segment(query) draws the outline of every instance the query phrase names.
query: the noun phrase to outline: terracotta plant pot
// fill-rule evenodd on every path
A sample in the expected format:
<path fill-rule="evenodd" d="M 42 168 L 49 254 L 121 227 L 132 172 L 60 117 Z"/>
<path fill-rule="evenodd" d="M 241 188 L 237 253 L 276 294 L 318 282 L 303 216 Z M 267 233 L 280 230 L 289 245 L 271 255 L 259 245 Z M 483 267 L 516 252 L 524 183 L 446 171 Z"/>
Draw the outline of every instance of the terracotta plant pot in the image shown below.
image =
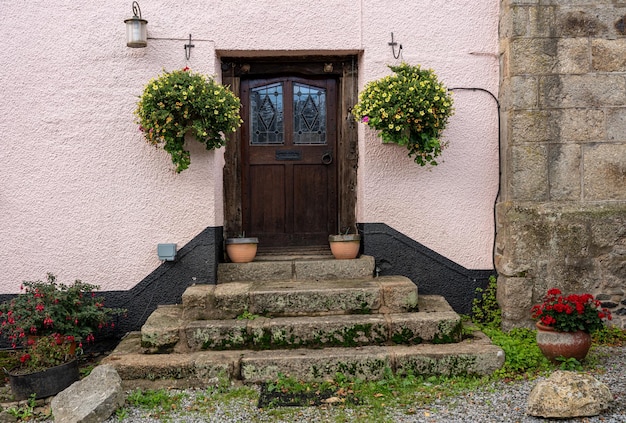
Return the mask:
<path fill-rule="evenodd" d="M 361 238 L 359 234 L 344 234 L 342 235 L 329 235 L 329 242 L 331 251 L 335 259 L 355 259 L 358 255 L 360 248 L 360 242 Z"/>
<path fill-rule="evenodd" d="M 253 261 L 257 252 L 258 242 L 258 238 L 254 237 L 245 238 L 245 237 L 238 238 L 226 238 L 226 249 L 228 256 L 233 263 L 247 263 Z"/>
<path fill-rule="evenodd" d="M 537 331 L 537 344 L 545 357 L 554 363 L 559 363 L 556 357 L 573 358 L 580 361 L 585 358 L 590 348 L 592 342 L 590 334 L 584 331 L 568 332 L 562 332 L 556 331 L 553 327 L 545 326 L 538 322 L 536 323 Z"/>

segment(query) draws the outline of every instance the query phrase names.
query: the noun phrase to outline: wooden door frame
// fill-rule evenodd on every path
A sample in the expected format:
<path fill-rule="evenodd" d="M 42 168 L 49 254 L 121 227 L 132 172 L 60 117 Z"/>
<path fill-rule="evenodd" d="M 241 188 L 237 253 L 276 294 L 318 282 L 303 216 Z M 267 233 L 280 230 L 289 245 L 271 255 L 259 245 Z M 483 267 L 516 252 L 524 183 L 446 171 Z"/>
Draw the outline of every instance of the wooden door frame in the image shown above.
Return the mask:
<path fill-rule="evenodd" d="M 240 82 L 242 77 L 261 78 L 284 74 L 296 74 L 304 76 L 313 76 L 336 77 L 338 81 L 339 100 L 338 105 L 338 133 L 336 159 L 338 163 L 338 194 L 339 231 L 347 228 L 356 229 L 357 172 L 358 164 L 358 136 L 356 123 L 350 112 L 358 97 L 357 64 L 358 58 L 354 56 L 335 56 L 325 57 L 314 56 L 310 57 L 236 58 L 222 57 L 222 82 L 236 94 L 240 95 Z M 242 179 L 241 130 L 227 137 L 223 175 L 224 203 L 224 237 L 236 236 L 242 233 L 243 222 L 241 185 Z"/>

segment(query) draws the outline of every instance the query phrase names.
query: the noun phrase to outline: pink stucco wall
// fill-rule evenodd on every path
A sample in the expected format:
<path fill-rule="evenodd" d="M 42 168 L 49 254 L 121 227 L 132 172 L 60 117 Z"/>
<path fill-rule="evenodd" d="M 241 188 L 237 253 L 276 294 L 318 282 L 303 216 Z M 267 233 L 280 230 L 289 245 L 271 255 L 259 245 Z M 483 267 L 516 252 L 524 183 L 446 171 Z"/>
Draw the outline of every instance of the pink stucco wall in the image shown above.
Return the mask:
<path fill-rule="evenodd" d="M 403 60 L 435 69 L 448 86 L 482 87 L 497 94 L 497 0 L 476 0 L 471 2 L 338 0 L 301 1 L 249 0 L 240 2 L 187 0 L 175 3 L 158 0 L 140 2 L 143 18 L 148 19 L 148 48 L 131 50 L 125 46 L 124 19 L 131 17 L 131 1 L 81 2 L 32 0 L 26 3 L 0 0 L 2 54 L 0 58 L 0 237 L 2 241 L 0 293 L 16 292 L 22 279 L 40 279 L 50 270 L 66 281 L 78 278 L 101 285 L 103 289 L 129 289 L 159 265 L 155 245 L 172 241 L 181 247 L 206 227 L 223 225 L 222 188 L 223 151 L 209 152 L 191 143 L 192 163 L 190 169 L 176 176 L 167 154 L 144 143 L 131 113 L 146 81 L 164 70 L 187 67 L 213 75 L 219 72 L 219 55 L 260 55 L 360 53 L 360 84 L 389 72 L 385 64 L 396 62 L 388 45 L 391 31 L 403 46 Z M 360 128 L 360 151 L 358 221 L 386 223 L 463 266 L 475 269 L 490 268 L 493 231 L 492 207 L 497 188 L 497 117 L 494 102 L 482 93 L 460 92 L 455 93 L 456 111 L 445 134 L 450 143 L 441 166 L 428 171 L 414 164 L 401 148 L 380 144 L 371 131 Z M 191 32 L 195 46 L 186 62 L 183 47 Z"/>

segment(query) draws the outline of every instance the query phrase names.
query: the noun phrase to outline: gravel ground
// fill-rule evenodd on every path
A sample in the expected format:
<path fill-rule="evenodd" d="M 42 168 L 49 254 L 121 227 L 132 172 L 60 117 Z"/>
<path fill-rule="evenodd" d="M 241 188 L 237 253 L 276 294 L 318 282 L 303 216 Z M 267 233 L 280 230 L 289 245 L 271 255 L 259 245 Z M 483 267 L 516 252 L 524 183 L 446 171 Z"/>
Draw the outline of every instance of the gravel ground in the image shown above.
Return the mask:
<path fill-rule="evenodd" d="M 599 364 L 598 369 L 593 372 L 594 377 L 608 385 L 615 399 L 610 409 L 600 416 L 563 420 L 552 420 L 527 416 L 525 412 L 527 399 L 532 388 L 538 381 L 498 382 L 453 398 L 438 401 L 425 407 L 405 407 L 389 408 L 386 421 L 399 423 L 420 422 L 436 423 L 465 422 L 549 422 L 622 423 L 626 422 L 626 347 L 602 347 L 593 352 L 598 356 Z M 337 421 L 374 422 L 379 421 L 368 416 L 366 407 L 345 408 L 336 406 L 299 408 L 292 407 L 270 410 L 261 410 L 256 407 L 256 403 L 244 399 L 216 405 L 210 412 L 170 414 L 166 421 L 177 422 L 217 422 L 221 423 L 234 422 L 248 423 L 253 422 L 333 422 Z M 122 421 L 128 423 L 148 423 L 165 421 L 150 416 L 146 410 L 132 408 L 127 410 L 128 414 Z M 105 423 L 112 423 L 121 421 L 116 417 L 112 417 Z M 195 391 L 186 391 L 191 396 Z"/>

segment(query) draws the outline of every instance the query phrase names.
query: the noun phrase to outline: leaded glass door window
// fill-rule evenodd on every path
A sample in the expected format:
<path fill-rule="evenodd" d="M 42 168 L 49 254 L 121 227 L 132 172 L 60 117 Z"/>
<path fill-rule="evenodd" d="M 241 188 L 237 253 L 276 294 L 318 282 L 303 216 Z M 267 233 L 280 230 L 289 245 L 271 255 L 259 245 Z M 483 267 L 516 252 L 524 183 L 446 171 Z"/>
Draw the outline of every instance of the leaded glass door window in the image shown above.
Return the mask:
<path fill-rule="evenodd" d="M 283 83 L 275 83 L 252 89 L 250 93 L 250 118 L 249 123 L 251 127 L 250 133 L 251 135 L 250 144 L 255 145 L 284 144 L 283 100 Z"/>
<path fill-rule="evenodd" d="M 293 102 L 294 113 L 293 117 L 294 129 L 294 144 L 326 144 L 326 90 L 318 87 L 295 83 L 294 85 Z"/>
<path fill-rule="evenodd" d="M 337 230 L 337 167 L 333 157 L 336 148 L 337 102 L 336 79 L 313 80 L 295 77 L 282 77 L 273 79 L 241 80 L 242 117 L 247 120 L 242 127 L 242 213 L 243 227 L 247 235 L 260 237 L 260 248 L 276 246 L 302 246 L 327 245 L 327 236 Z"/>

